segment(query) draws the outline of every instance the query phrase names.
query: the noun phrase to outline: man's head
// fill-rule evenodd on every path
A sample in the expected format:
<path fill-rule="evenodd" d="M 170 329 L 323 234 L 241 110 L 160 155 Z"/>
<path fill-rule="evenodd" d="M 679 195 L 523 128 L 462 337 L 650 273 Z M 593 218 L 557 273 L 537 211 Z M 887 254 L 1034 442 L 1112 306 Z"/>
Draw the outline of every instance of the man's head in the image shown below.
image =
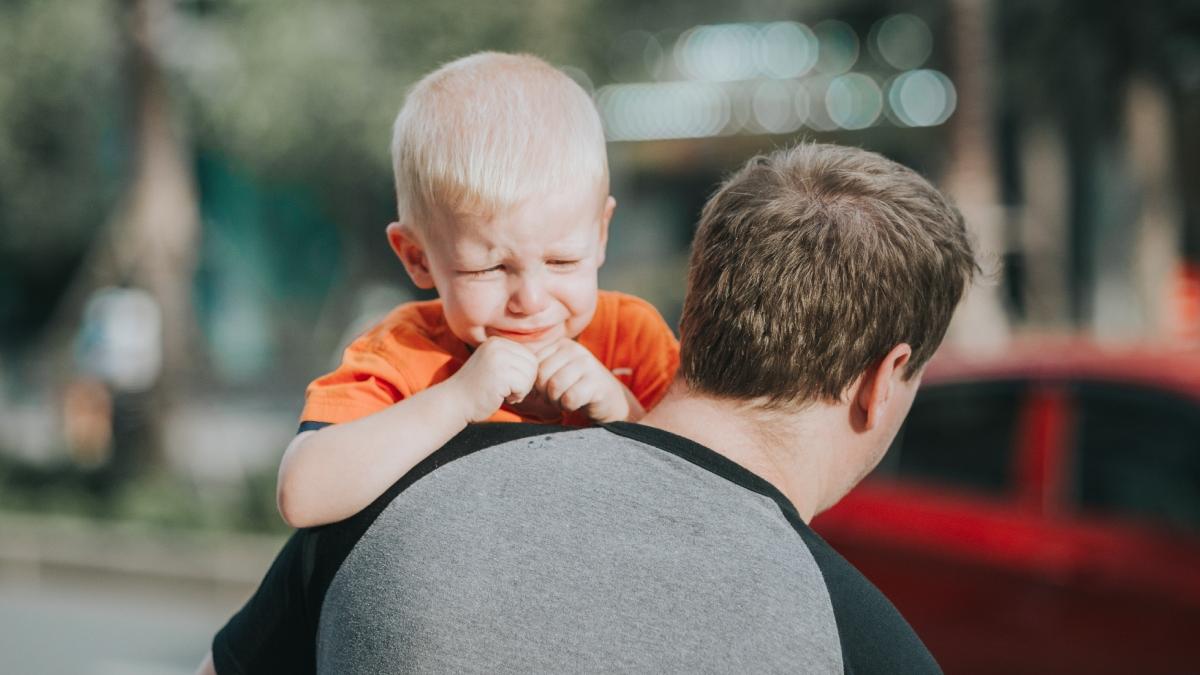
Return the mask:
<path fill-rule="evenodd" d="M 460 340 L 475 345 L 494 335 L 538 345 L 579 334 L 592 319 L 596 300 L 596 271 L 603 262 L 608 222 L 615 204 L 608 193 L 608 173 L 603 129 L 591 98 L 569 77 L 536 57 L 485 52 L 453 61 L 423 78 L 411 91 L 395 122 L 392 152 L 400 220 L 388 227 L 388 239 L 418 287 L 438 289 L 450 328 Z"/>
<path fill-rule="evenodd" d="M 887 446 L 907 411 L 922 368 L 941 342 L 954 310 L 977 268 L 961 216 L 936 189 L 913 171 L 872 152 L 831 145 L 805 144 L 752 159 L 720 187 L 704 208 L 693 245 L 687 294 L 681 321 L 681 377 L 692 392 L 772 410 L 800 409 L 815 403 L 847 403 L 854 396 L 893 398 L 884 419 L 869 419 L 869 406 L 863 410 L 862 426 L 875 430 L 871 446 Z"/>

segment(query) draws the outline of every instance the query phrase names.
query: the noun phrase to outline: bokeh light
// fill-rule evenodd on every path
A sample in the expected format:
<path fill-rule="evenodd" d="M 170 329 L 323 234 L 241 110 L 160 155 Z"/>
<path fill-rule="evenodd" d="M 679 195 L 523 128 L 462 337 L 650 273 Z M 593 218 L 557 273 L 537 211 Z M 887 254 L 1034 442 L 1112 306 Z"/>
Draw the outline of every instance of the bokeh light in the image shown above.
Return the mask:
<path fill-rule="evenodd" d="M 807 116 L 805 122 L 806 126 L 816 131 L 827 132 L 837 130 L 839 126 L 830 116 L 826 100 L 832 78 L 821 75 L 805 78 L 802 82 L 802 87 L 805 93 L 803 97 L 804 101 L 807 105 Z M 797 105 L 801 105 L 801 96 L 797 95 Z"/>
<path fill-rule="evenodd" d="M 832 76 L 841 74 L 850 70 L 858 60 L 860 49 L 859 39 L 853 29 L 844 22 L 836 20 L 827 20 L 817 24 L 812 30 L 819 42 L 819 54 L 815 67 L 820 73 Z"/>
<path fill-rule="evenodd" d="M 730 120 L 721 135 L 729 135 L 741 133 L 760 133 L 754 118 L 752 98 L 756 86 L 754 81 L 744 81 L 740 82 L 724 83 L 723 89 L 727 96 L 730 103 Z"/>
<path fill-rule="evenodd" d="M 924 69 L 905 72 L 893 79 L 888 88 L 887 96 L 892 118 L 903 126 L 918 127 L 934 126 L 944 123 L 954 111 L 957 103 L 957 94 L 952 82 L 945 74 L 935 70 Z"/>
<path fill-rule="evenodd" d="M 763 131 L 770 133 L 789 133 L 799 129 L 803 121 L 799 116 L 796 101 L 796 92 L 802 88 L 792 80 L 767 80 L 762 82 L 755 88 L 752 99 L 752 106 L 755 124 Z M 804 113 L 808 113 L 806 104 Z"/>
<path fill-rule="evenodd" d="M 818 53 L 818 41 L 813 31 L 803 24 L 792 22 L 777 22 L 765 26 L 759 34 L 758 47 L 759 66 L 762 73 L 772 78 L 792 78 L 804 75 L 816 64 Z"/>
<path fill-rule="evenodd" d="M 849 73 L 835 78 L 831 81 L 825 99 L 830 119 L 839 127 L 851 130 L 861 129 L 871 126 L 881 116 L 883 105 L 883 95 L 877 83 L 870 76 L 860 73 Z"/>
<path fill-rule="evenodd" d="M 675 44 L 675 58 L 678 69 L 687 79 L 707 81 L 728 81 L 750 79 L 758 74 L 755 52 L 758 31 L 746 24 L 724 24 L 718 25 L 698 26 L 684 33 Z"/>
<path fill-rule="evenodd" d="M 919 17 L 909 14 L 896 14 L 877 22 L 872 29 L 868 42 L 870 48 L 880 61 L 899 70 L 909 70 L 918 68 L 927 61 L 932 51 L 932 33 L 928 25 Z"/>
<path fill-rule="evenodd" d="M 809 123 L 812 107 L 812 99 L 809 91 L 805 86 L 801 85 L 796 87 L 793 96 L 793 104 L 797 117 L 798 125 L 802 126 Z"/>
<path fill-rule="evenodd" d="M 730 99 L 720 86 L 708 83 L 692 82 L 667 82 L 602 86 L 597 95 L 597 103 L 601 113 L 609 140 L 618 141 L 707 137 L 721 133 L 730 122 Z"/>

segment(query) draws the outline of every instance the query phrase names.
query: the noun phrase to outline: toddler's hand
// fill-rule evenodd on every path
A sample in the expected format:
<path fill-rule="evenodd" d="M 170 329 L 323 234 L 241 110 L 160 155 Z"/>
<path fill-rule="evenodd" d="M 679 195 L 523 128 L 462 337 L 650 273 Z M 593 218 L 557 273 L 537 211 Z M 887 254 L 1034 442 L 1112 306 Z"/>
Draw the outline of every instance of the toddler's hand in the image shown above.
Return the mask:
<path fill-rule="evenodd" d="M 625 387 L 588 349 L 571 339 L 563 339 L 539 350 L 536 354 L 538 363 L 536 386 L 548 399 L 567 411 L 582 410 L 593 422 L 608 422 L 630 419 L 631 408 Z"/>
<path fill-rule="evenodd" d="M 501 338 L 492 337 L 481 343 L 462 367 L 446 382 L 452 382 L 459 391 L 459 398 L 463 401 L 465 417 L 468 423 L 485 421 L 504 403 L 518 403 L 532 390 L 537 376 L 538 361 L 531 351 L 518 343 Z"/>

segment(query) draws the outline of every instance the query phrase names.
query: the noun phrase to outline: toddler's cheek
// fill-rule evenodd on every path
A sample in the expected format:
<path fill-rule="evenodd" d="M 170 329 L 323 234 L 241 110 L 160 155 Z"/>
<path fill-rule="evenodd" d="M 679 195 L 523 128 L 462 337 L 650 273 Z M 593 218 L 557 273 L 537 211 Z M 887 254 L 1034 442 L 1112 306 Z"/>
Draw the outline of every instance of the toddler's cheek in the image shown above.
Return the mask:
<path fill-rule="evenodd" d="M 568 327 L 575 333 L 570 337 L 574 337 L 590 323 L 596 310 L 597 298 L 594 291 L 590 294 L 581 294 L 571 299 L 567 306 L 569 316 Z"/>

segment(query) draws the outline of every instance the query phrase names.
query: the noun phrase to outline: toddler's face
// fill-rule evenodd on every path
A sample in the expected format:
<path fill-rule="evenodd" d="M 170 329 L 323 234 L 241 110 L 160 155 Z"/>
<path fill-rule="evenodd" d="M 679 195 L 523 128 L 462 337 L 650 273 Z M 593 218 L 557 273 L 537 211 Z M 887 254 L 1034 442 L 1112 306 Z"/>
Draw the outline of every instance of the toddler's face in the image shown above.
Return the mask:
<path fill-rule="evenodd" d="M 423 237 L 406 237 L 414 251 L 398 251 L 418 286 L 424 285 L 419 260 L 412 260 L 413 253 L 423 258 L 430 283 L 437 288 L 448 325 L 457 337 L 474 347 L 493 335 L 524 343 L 534 350 L 564 337 L 575 338 L 590 323 L 595 310 L 597 294 L 597 270 L 603 262 L 608 224 L 615 202 L 594 184 L 529 198 L 512 209 L 489 218 L 466 217 L 428 229 Z M 392 236 L 393 247 L 400 247 Z"/>

